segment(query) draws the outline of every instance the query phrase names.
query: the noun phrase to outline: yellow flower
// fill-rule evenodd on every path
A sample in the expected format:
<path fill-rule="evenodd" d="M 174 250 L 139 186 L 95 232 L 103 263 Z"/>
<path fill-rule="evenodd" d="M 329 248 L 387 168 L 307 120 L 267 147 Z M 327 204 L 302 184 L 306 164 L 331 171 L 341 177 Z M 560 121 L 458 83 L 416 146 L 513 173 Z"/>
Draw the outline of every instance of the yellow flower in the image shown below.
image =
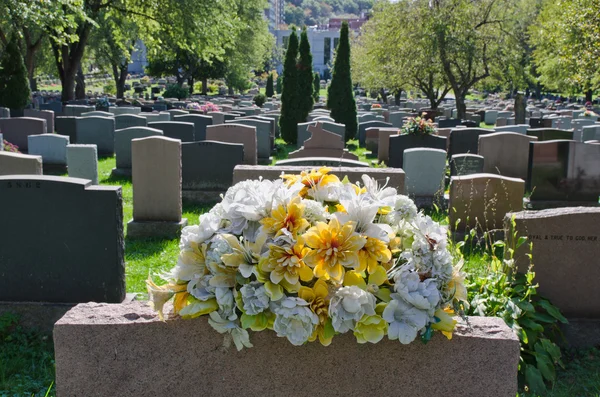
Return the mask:
<path fill-rule="evenodd" d="M 149 297 L 149 303 L 153 310 L 157 311 L 161 321 L 164 321 L 163 307 L 175 295 L 174 308 L 174 313 L 177 314 L 187 305 L 187 299 L 190 295 L 187 291 L 187 284 L 169 284 L 162 286 L 156 285 L 150 277 L 146 280 L 147 290 Z"/>
<path fill-rule="evenodd" d="M 318 338 L 320 342 L 323 346 L 328 346 L 331 342 L 335 332 L 331 324 L 331 321 L 328 316 L 329 298 L 329 293 L 327 284 L 323 279 L 319 279 L 315 283 L 312 289 L 308 287 L 302 286 L 298 292 L 298 296 L 308 302 L 311 309 L 319 318 L 319 323 L 316 328 L 309 341 L 314 341 Z"/>
<path fill-rule="evenodd" d="M 380 315 L 369 315 L 365 314 L 356 324 L 354 331 L 354 334 L 357 339 L 357 342 L 362 344 L 367 342 L 374 343 L 378 343 L 386 333 L 388 324 Z"/>
<path fill-rule="evenodd" d="M 259 270 L 263 272 L 270 272 L 270 281 L 274 284 L 279 284 L 284 280 L 283 286 L 288 290 L 292 287 L 298 288 L 299 280 L 306 281 L 312 280 L 313 275 L 311 269 L 305 265 L 303 260 L 309 251 L 300 240 L 293 245 L 279 246 L 271 243 L 267 255 L 262 257 L 259 263 Z"/>
<path fill-rule="evenodd" d="M 453 319 L 452 314 L 454 314 L 452 310 L 448 309 L 439 309 L 433 314 L 439 321 L 430 325 L 432 329 L 441 331 L 449 340 L 452 339 L 452 332 L 454 331 L 457 321 Z"/>
<path fill-rule="evenodd" d="M 377 266 L 373 273 L 368 276 L 367 282 L 365 282 L 366 276 L 364 272 L 352 271 L 347 271 L 344 276 L 343 285 L 346 286 L 356 286 L 371 293 L 384 302 L 388 302 L 391 300 L 389 288 L 382 288 L 381 286 L 388 281 L 386 269 L 382 266 Z"/>
<path fill-rule="evenodd" d="M 323 167 L 318 170 L 312 170 L 309 172 L 304 171 L 299 175 L 283 175 L 282 177 L 288 186 L 292 185 L 299 182 L 303 184 L 304 188 L 299 193 L 301 197 L 305 197 L 310 188 L 316 186 L 322 187 L 334 182 L 339 182 L 339 178 L 334 175 L 328 174 L 331 169 L 326 167 Z"/>
<path fill-rule="evenodd" d="M 359 252 L 359 261 L 360 265 L 358 271 L 363 271 L 368 270 L 369 274 L 372 274 L 377 268 L 379 264 L 378 262 L 386 263 L 390 261 L 392 256 L 391 252 L 388 248 L 387 244 L 381 240 L 377 239 L 378 238 L 367 237 L 365 245 Z"/>
<path fill-rule="evenodd" d="M 290 201 L 287 206 L 280 205 L 276 209 L 272 211 L 271 217 L 262 219 L 260 222 L 264 227 L 266 232 L 270 234 L 275 234 L 276 237 L 282 234 L 284 229 L 286 229 L 294 236 L 306 230 L 310 225 L 308 221 L 303 217 L 304 211 L 304 205 L 300 203 L 302 198 L 296 197 Z"/>
<path fill-rule="evenodd" d="M 467 290 L 465 284 L 465 275 L 461 271 L 463 263 L 461 262 L 454 267 L 452 277 L 448 284 L 448 290 L 453 293 L 453 299 L 461 302 L 468 307 L 468 299 Z"/>
<path fill-rule="evenodd" d="M 304 262 L 313 269 L 314 275 L 319 278 L 331 279 L 338 283 L 342 282 L 344 275 L 344 267 L 356 269 L 359 265 L 358 251 L 364 246 L 366 239 L 360 236 L 354 232 L 355 226 L 355 222 L 347 222 L 342 226 L 335 217 L 327 224 L 323 222 L 318 222 L 316 226 L 308 230 L 303 236 L 306 245 L 313 249 L 304 257 Z"/>
<path fill-rule="evenodd" d="M 390 238 L 389 247 L 391 253 L 394 254 L 400 253 L 402 250 L 402 239 L 399 237 L 395 236 L 395 237 Z"/>

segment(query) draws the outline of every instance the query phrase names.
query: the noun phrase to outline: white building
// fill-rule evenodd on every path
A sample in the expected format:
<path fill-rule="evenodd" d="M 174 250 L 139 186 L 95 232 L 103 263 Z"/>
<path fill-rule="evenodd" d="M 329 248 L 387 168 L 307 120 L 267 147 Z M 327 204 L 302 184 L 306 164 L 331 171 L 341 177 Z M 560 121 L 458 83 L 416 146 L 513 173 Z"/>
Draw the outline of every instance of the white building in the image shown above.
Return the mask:
<path fill-rule="evenodd" d="M 313 69 L 321 74 L 321 78 L 330 79 L 330 67 L 332 67 L 334 51 L 339 41 L 340 34 L 339 30 L 323 30 L 309 29 L 307 33 L 313 59 Z M 287 49 L 291 30 L 276 30 L 274 34 L 276 38 L 276 46 Z M 278 74 L 282 73 L 283 66 L 281 63 L 277 68 Z M 301 31 L 296 30 L 300 40 L 300 35 Z"/>
<path fill-rule="evenodd" d="M 265 11 L 265 17 L 268 22 L 270 32 L 273 33 L 280 28 L 280 25 L 284 23 L 284 0 L 268 0 L 268 7 Z"/>

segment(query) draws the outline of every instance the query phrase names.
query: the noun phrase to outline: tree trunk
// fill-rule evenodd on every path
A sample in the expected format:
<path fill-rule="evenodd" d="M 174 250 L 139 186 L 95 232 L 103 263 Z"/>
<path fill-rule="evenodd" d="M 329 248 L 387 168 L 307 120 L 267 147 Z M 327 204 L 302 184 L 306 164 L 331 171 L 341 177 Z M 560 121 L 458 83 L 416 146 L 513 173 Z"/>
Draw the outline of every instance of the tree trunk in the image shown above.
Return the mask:
<path fill-rule="evenodd" d="M 586 103 L 587 101 L 592 102 L 593 92 L 592 88 L 585 91 L 585 97 Z"/>
<path fill-rule="evenodd" d="M 465 93 L 461 92 L 455 92 L 456 105 L 457 109 L 457 118 L 460 120 L 465 120 L 466 118 L 466 114 Z"/>
<path fill-rule="evenodd" d="M 394 96 L 395 100 L 395 104 L 396 106 L 400 106 L 400 100 L 402 91 L 401 89 L 397 91 L 396 92 Z"/>
<path fill-rule="evenodd" d="M 37 91 L 37 83 L 34 77 L 35 64 L 35 60 L 34 57 L 35 53 L 28 46 L 26 53 L 25 59 L 25 63 L 27 71 L 31 91 L 33 92 Z"/>
<path fill-rule="evenodd" d="M 85 99 L 86 95 L 85 84 L 85 79 L 80 63 L 76 78 L 75 95 L 76 99 Z"/>
<path fill-rule="evenodd" d="M 202 95 L 207 95 L 208 87 L 208 85 L 207 78 L 203 78 L 202 81 Z"/>
<path fill-rule="evenodd" d="M 188 77 L 188 82 L 189 88 L 188 86 L 189 92 L 190 96 L 191 95 L 193 94 L 194 86 L 194 78 L 192 77 Z"/>

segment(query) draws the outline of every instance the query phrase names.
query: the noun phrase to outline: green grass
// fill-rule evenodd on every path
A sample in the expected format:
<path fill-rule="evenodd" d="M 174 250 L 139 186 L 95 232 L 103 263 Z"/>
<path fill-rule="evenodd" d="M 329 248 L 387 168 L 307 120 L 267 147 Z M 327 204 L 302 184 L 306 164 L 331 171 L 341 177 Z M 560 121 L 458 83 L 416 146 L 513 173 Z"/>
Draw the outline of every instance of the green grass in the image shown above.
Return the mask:
<path fill-rule="evenodd" d="M 486 124 L 484 121 L 481 121 L 479 126 L 480 128 L 493 129 L 495 128 L 495 125 Z"/>

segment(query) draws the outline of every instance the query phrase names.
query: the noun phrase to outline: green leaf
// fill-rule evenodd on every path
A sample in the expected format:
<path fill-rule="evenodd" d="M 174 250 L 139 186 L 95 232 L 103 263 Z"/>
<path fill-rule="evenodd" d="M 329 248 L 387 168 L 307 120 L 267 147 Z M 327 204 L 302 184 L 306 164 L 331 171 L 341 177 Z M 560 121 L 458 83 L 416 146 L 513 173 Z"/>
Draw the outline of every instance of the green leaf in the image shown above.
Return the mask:
<path fill-rule="evenodd" d="M 520 236 L 518 240 L 516 245 L 516 249 L 517 249 L 527 241 L 527 237 L 523 236 Z"/>
<path fill-rule="evenodd" d="M 546 300 L 540 300 L 538 303 L 541 307 L 545 309 L 550 315 L 559 321 L 564 324 L 568 323 L 567 319 L 560 313 L 559 309 Z"/>
<path fill-rule="evenodd" d="M 548 339 L 541 339 L 539 343 L 541 343 L 545 350 L 550 356 L 554 362 L 559 362 L 561 358 L 561 352 L 559 347 Z"/>
<path fill-rule="evenodd" d="M 555 368 L 549 356 L 541 353 L 535 354 L 537 367 L 544 378 L 550 382 L 554 382 L 556 378 Z M 537 350 L 537 346 L 540 346 L 540 344 L 536 344 L 536 352 Z"/>
<path fill-rule="evenodd" d="M 252 315 L 242 314 L 241 318 L 241 322 L 242 328 L 247 329 L 251 328 L 255 323 L 256 321 L 256 316 Z"/>
<path fill-rule="evenodd" d="M 537 323 L 530 318 L 528 317 L 523 317 L 518 320 L 519 324 L 523 327 L 525 327 L 531 330 L 539 332 L 543 332 L 544 328 L 541 324 Z"/>
<path fill-rule="evenodd" d="M 328 318 L 328 319 L 324 326 L 324 336 L 327 340 L 335 335 L 335 331 L 332 325 L 332 323 L 331 318 Z"/>
<path fill-rule="evenodd" d="M 532 313 L 535 312 L 535 308 L 534 307 L 530 302 L 523 300 L 524 301 L 519 301 L 517 304 L 519 308 L 523 310 L 524 312 L 528 312 Z"/>
<path fill-rule="evenodd" d="M 546 387 L 543 380 L 542 376 L 539 370 L 534 366 L 526 363 L 525 372 L 525 380 L 531 391 L 544 392 L 546 391 Z"/>
<path fill-rule="evenodd" d="M 532 317 L 536 320 L 539 321 L 552 324 L 556 322 L 556 319 L 548 314 L 536 312 L 537 313 L 534 313 Z"/>

